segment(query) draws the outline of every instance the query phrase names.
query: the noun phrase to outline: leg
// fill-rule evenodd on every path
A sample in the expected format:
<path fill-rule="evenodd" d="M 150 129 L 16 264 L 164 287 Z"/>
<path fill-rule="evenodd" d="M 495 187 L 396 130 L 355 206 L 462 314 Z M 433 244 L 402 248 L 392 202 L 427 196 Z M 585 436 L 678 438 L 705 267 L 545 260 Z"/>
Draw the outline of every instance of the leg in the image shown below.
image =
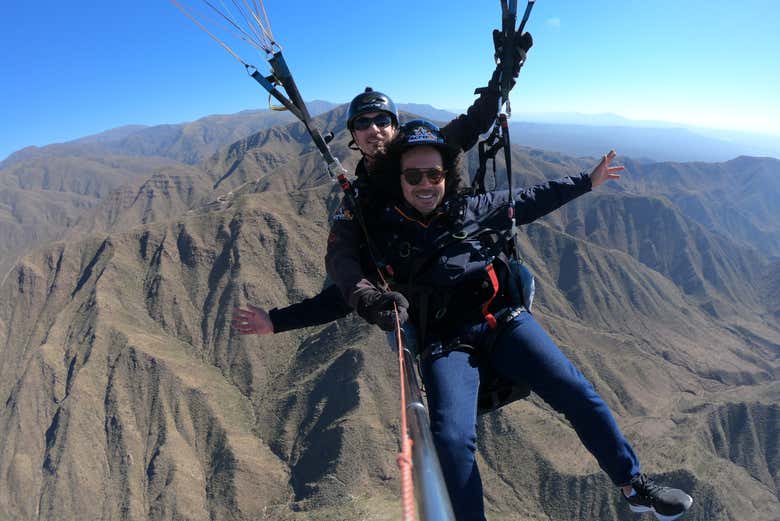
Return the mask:
<path fill-rule="evenodd" d="M 559 412 L 563 413 L 571 423 L 583 444 L 594 456 L 601 467 L 617 486 L 628 484 L 640 471 L 640 464 L 632 448 L 621 432 L 607 405 L 589 382 L 564 355 L 530 313 L 525 312 L 512 321 L 497 339 L 491 357 L 491 365 L 501 375 L 514 381 L 526 380 L 534 392 Z"/>
<path fill-rule="evenodd" d="M 484 521 L 484 510 L 482 485 L 475 458 L 476 442 L 476 407 L 479 384 L 479 371 L 471 355 L 458 351 L 453 351 L 443 356 L 430 356 L 422 361 L 422 378 L 426 388 L 433 437 L 456 518 L 465 521 Z"/>

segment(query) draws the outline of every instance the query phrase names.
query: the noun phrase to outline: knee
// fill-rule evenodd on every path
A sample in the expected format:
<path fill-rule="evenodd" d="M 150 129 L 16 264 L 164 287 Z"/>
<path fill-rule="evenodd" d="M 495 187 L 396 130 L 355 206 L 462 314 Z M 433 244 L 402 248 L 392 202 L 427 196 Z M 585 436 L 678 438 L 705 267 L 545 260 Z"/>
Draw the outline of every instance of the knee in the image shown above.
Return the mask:
<path fill-rule="evenodd" d="M 576 378 L 557 382 L 555 386 L 556 392 L 542 397 L 557 410 L 569 416 L 581 411 L 592 411 L 606 406 L 602 398 L 588 380 L 584 378 Z"/>
<path fill-rule="evenodd" d="M 471 425 L 446 420 L 433 427 L 433 436 L 439 451 L 452 455 L 460 455 L 466 453 L 474 453 L 476 449 L 476 424 Z"/>

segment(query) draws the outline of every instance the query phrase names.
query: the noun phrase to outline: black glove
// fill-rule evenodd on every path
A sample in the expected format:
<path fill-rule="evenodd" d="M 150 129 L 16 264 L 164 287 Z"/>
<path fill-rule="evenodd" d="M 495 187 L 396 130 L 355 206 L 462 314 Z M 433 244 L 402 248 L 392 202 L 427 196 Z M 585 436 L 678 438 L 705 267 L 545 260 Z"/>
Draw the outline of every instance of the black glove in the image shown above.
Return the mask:
<path fill-rule="evenodd" d="M 525 32 L 521 34 L 515 34 L 514 41 L 514 48 L 512 67 L 512 79 L 510 82 L 510 89 L 514 87 L 521 68 L 526 59 L 526 53 L 533 45 L 533 39 L 530 33 Z M 501 31 L 494 29 L 493 34 L 495 52 L 495 56 L 498 60 L 503 58 L 503 40 Z M 487 88 L 498 90 L 500 87 L 500 79 L 503 68 L 500 64 L 494 72 L 489 83 Z"/>
<path fill-rule="evenodd" d="M 395 304 L 398 310 L 399 323 L 403 324 L 408 318 L 409 301 L 400 293 L 396 292 L 388 292 L 384 293 L 374 288 L 365 288 L 360 290 L 360 294 L 357 300 L 357 313 L 368 322 L 376 325 L 385 331 L 394 331 L 396 323 L 393 303 Z"/>

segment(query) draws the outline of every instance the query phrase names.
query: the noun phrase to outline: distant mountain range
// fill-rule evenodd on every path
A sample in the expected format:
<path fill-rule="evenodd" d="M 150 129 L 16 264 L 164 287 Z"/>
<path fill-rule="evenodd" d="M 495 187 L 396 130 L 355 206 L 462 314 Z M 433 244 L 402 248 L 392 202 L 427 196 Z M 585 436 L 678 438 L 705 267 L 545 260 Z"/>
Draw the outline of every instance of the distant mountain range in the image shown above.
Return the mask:
<path fill-rule="evenodd" d="M 512 143 L 579 156 L 598 156 L 613 147 L 623 155 L 650 161 L 725 161 L 743 155 L 780 158 L 780 136 L 682 126 L 666 122 L 632 120 L 611 114 L 548 113 L 519 113 L 512 120 Z M 289 113 L 266 110 L 247 110 L 236 114 L 208 116 L 189 123 L 152 126 L 131 125 L 120 127 L 69 142 L 39 147 L 31 146 L 13 153 L 0 163 L 0 169 L 24 159 L 55 154 L 120 153 L 125 155 L 162 156 L 193 164 L 200 162 L 224 145 L 265 128 L 293 122 L 294 118 Z M 400 103 L 399 110 L 443 123 L 457 116 L 454 112 L 435 108 L 426 104 Z M 318 100 L 309 103 L 309 110 L 314 117 L 336 108 L 339 104 Z M 344 122 L 335 122 L 331 131 L 337 131 Z"/>
<path fill-rule="evenodd" d="M 234 305 L 285 306 L 317 293 L 325 283 L 323 259 L 330 216 L 342 198 L 302 125 L 283 113 L 253 111 L 177 125 L 123 127 L 72 142 L 20 150 L 0 166 L 0 520 L 95 519 L 155 520 L 374 521 L 399 518 L 397 361 L 379 330 L 353 315 L 329 325 L 261 337 L 239 337 L 229 327 Z M 742 156 L 719 162 L 652 161 L 644 152 L 636 157 L 621 155 L 624 177 L 521 229 L 519 241 L 524 260 L 537 277 L 536 317 L 602 394 L 641 457 L 645 471 L 692 492 L 695 502 L 685 521 L 778 521 L 780 510 L 780 159 Z M 479 418 L 479 459 L 490 520 L 618 521 L 634 517 L 564 418 L 534 397 Z M 592 138 L 593 152 L 566 153 L 526 146 L 524 124 L 518 124 L 511 153 L 520 186 L 589 169 L 608 145 Z M 332 149 L 348 169 L 358 161 L 344 126 L 345 105 L 311 104 L 320 128 L 334 131 Z M 421 106 L 401 105 L 403 119 L 422 116 L 444 122 L 452 115 Z M 501 163 L 489 186 L 506 186 Z M 477 158 L 472 150 L 465 161 L 472 172 Z"/>

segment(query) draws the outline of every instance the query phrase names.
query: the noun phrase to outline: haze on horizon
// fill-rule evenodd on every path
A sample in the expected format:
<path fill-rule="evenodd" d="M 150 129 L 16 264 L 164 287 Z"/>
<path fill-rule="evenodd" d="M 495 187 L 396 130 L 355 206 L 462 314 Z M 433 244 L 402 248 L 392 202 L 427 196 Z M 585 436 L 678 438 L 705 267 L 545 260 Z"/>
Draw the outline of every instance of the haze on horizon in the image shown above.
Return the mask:
<path fill-rule="evenodd" d="M 528 28 L 536 41 L 513 95 L 515 113 L 616 114 L 629 119 L 663 121 L 693 126 L 780 135 L 780 37 L 774 24 L 780 17 L 780 2 L 753 0 L 737 5 L 725 1 L 655 2 L 651 11 L 643 2 L 587 2 L 537 0 Z M 244 74 L 243 67 L 165 0 L 140 0 L 131 4 L 108 2 L 97 5 L 80 0 L 66 4 L 44 0 L 34 3 L 10 4 L 0 22 L 4 52 L 0 60 L 5 79 L 0 85 L 4 123 L 0 132 L 0 159 L 25 146 L 65 141 L 129 124 L 151 125 L 189 121 L 208 115 L 268 107 L 266 93 Z M 265 0 L 270 22 L 305 99 L 345 102 L 368 84 L 391 95 L 399 103 L 418 103 L 458 110 L 471 103 L 473 89 L 485 84 L 493 69 L 491 32 L 500 22 L 499 2 L 437 1 L 418 3 L 377 1 L 369 8 L 356 0 L 341 2 L 288 2 Z M 266 73 L 265 61 L 247 46 L 230 42 L 242 57 Z"/>

